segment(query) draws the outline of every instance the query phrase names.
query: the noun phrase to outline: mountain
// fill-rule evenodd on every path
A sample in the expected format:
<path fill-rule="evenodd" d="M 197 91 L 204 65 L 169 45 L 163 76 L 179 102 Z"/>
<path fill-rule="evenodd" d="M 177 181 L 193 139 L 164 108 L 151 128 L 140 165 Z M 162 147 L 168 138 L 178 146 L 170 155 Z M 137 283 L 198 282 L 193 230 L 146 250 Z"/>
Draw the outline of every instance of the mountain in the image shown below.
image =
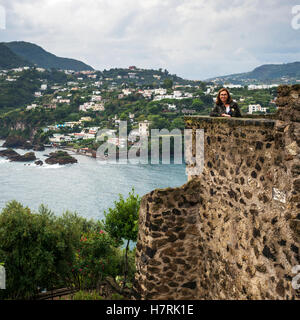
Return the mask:
<path fill-rule="evenodd" d="M 281 82 L 279 83 L 286 82 L 295 82 L 296 80 L 300 80 L 300 62 L 292 62 L 294 63 L 278 64 L 268 64 L 257 67 L 253 71 L 244 73 L 234 74 L 212 78 L 211 78 L 206 81 L 214 81 L 219 83 L 228 82 L 245 84 L 251 82 Z"/>
<path fill-rule="evenodd" d="M 2 43 L 4 45 L 9 49 L 16 55 L 22 59 L 28 61 L 32 64 L 42 68 L 49 69 L 53 68 L 58 69 L 79 71 L 88 70 L 93 70 L 92 67 L 80 61 L 73 59 L 57 57 L 57 56 L 53 54 L 48 52 L 38 45 L 27 42 L 19 41 L 14 41 L 16 42 Z"/>
<path fill-rule="evenodd" d="M 26 66 L 31 66 L 33 65 L 29 62 L 24 60 L 24 59 L 17 55 L 6 46 L 5 44 L 1 43 L 0 44 L 0 69 L 8 69 Z"/>

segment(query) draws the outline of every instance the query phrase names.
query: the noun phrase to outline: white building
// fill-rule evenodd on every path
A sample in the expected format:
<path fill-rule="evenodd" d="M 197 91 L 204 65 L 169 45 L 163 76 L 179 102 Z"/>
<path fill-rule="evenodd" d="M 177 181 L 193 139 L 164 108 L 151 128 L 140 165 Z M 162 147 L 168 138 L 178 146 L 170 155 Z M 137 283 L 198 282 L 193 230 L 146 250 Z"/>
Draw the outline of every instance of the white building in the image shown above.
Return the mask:
<path fill-rule="evenodd" d="M 93 95 L 91 99 L 92 102 L 100 102 L 102 100 L 102 96 L 98 95 Z"/>
<path fill-rule="evenodd" d="M 257 105 L 249 105 L 248 108 L 248 114 L 252 114 L 254 112 L 264 112 L 264 114 L 267 110 L 267 108 L 260 107 L 262 106 L 259 104 L 255 104 Z"/>
<path fill-rule="evenodd" d="M 174 91 L 173 94 L 174 99 L 178 98 L 182 96 L 182 92 L 180 91 Z"/>
<path fill-rule="evenodd" d="M 59 99 L 58 102 L 61 103 L 70 104 L 70 99 Z"/>
<path fill-rule="evenodd" d="M 277 84 L 273 84 L 271 85 L 248 85 L 248 90 L 264 89 L 268 89 L 280 86 Z"/>
<path fill-rule="evenodd" d="M 229 89 L 236 88 L 242 88 L 242 85 L 232 84 L 228 84 L 224 85 L 224 87 Z"/>
<path fill-rule="evenodd" d="M 132 94 L 132 91 L 129 89 L 123 89 L 122 91 L 124 95 L 128 96 L 128 95 Z"/>
<path fill-rule="evenodd" d="M 177 109 L 176 105 L 172 104 L 168 104 L 168 110 L 177 110 Z"/>
<path fill-rule="evenodd" d="M 149 132 L 150 122 L 146 120 L 142 122 L 139 122 L 139 132 L 140 136 L 149 136 Z"/>
<path fill-rule="evenodd" d="M 26 110 L 32 110 L 36 108 L 37 108 L 37 104 L 32 104 L 28 106 L 27 106 Z"/>
<path fill-rule="evenodd" d="M 165 95 L 167 92 L 167 90 L 163 88 L 157 88 L 159 89 L 155 89 L 154 92 L 155 95 Z"/>

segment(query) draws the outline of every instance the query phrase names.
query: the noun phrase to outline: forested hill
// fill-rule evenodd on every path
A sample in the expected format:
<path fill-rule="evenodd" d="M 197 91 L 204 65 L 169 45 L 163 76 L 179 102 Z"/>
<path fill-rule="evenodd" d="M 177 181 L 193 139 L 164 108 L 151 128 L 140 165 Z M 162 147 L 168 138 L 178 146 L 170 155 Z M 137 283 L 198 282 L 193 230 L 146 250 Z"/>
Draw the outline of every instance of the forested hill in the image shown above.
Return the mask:
<path fill-rule="evenodd" d="M 32 66 L 32 63 L 29 62 L 24 60 L 23 58 L 17 55 L 4 44 L 2 43 L 0 43 L 0 68 L 3 69 L 8 69 L 26 66 Z"/>
<path fill-rule="evenodd" d="M 226 82 L 239 83 L 244 84 L 250 82 L 281 82 L 279 83 L 286 82 L 294 82 L 300 79 L 300 62 L 292 62 L 294 63 L 278 64 L 270 64 L 262 65 L 254 69 L 253 71 L 244 73 L 234 74 L 223 76 L 216 77 L 214 78 L 208 79 L 209 81 Z"/>
<path fill-rule="evenodd" d="M 26 65 L 35 65 L 42 68 L 49 69 L 53 68 L 58 69 L 79 71 L 88 70 L 93 70 L 92 67 L 80 61 L 73 59 L 57 57 L 57 56 L 53 54 L 48 52 L 41 47 L 35 44 L 30 43 L 21 41 L 17 41 L 13 42 L 3 43 L 1 45 L 8 48 L 16 57 L 20 59 L 19 63 L 15 60 L 12 67 L 20 67 Z M 2 56 L 2 50 L 0 53 L 0 59 L 3 59 L 3 65 L 0 63 L 0 67 L 5 68 L 10 68 L 5 63 L 6 59 L 3 51 L 4 59 Z M 24 64 L 24 60 L 28 61 L 30 63 Z"/>

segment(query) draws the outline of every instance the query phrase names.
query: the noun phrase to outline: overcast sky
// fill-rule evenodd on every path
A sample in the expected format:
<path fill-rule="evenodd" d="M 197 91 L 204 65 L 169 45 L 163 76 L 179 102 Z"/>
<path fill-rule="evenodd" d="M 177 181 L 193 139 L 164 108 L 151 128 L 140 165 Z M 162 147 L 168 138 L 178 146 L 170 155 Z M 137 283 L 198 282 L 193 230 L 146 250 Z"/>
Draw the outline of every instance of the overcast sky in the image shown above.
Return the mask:
<path fill-rule="evenodd" d="M 249 71 L 262 64 L 300 61 L 300 29 L 293 28 L 291 23 L 293 18 L 292 9 L 295 5 L 300 5 L 300 0 L 130 0 L 0 0 L 0 4 L 6 13 L 6 29 L 0 29 L 0 41 L 27 41 L 40 45 L 46 50 L 58 56 L 79 59 L 98 70 L 135 65 L 141 68 L 163 68 L 184 78 L 201 80 L 216 76 Z M 300 25 L 300 15 L 298 20 Z"/>

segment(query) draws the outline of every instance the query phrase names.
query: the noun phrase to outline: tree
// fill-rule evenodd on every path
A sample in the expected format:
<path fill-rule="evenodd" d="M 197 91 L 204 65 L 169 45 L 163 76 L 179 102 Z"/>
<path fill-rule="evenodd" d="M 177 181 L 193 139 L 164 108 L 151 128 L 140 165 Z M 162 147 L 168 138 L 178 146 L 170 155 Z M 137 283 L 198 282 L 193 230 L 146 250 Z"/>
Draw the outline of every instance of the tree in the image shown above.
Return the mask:
<path fill-rule="evenodd" d="M 203 105 L 204 105 L 203 101 L 197 98 L 195 99 L 194 99 L 192 103 L 192 107 L 196 109 L 197 111 L 201 111 L 203 109 Z"/>
<path fill-rule="evenodd" d="M 140 205 L 140 197 L 134 194 L 134 187 L 130 193 L 126 201 L 123 196 L 119 193 L 119 201 L 114 202 L 115 208 L 108 208 L 108 214 L 105 210 L 104 214 L 105 218 L 104 224 L 104 228 L 119 244 L 123 243 L 123 239 L 127 240 L 126 248 L 125 253 L 125 264 L 123 288 L 125 287 L 127 279 L 128 269 L 128 253 L 130 241 L 136 241 L 138 233 L 138 217 Z"/>
<path fill-rule="evenodd" d="M 167 89 L 171 89 L 173 86 L 173 81 L 170 79 L 165 79 L 163 83 L 163 88 Z"/>

